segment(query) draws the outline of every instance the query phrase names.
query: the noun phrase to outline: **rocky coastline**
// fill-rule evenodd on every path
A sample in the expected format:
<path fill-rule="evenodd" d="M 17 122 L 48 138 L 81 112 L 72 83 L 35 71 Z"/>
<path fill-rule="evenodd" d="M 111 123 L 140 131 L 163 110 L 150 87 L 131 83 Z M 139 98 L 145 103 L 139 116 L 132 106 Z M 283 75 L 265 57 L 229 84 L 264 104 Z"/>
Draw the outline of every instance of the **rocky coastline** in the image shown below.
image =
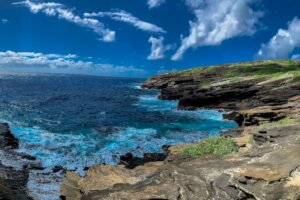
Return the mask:
<path fill-rule="evenodd" d="M 58 195 L 56 194 L 59 193 L 59 185 L 63 180 L 63 178 L 65 171 L 61 166 L 56 166 L 51 169 L 47 169 L 43 167 L 40 161 L 34 157 L 25 153 L 21 153 L 17 151 L 19 147 L 19 142 L 17 138 L 13 135 L 8 124 L 6 123 L 0 123 L 0 193 L 0 199 L 7 200 L 22 200 L 45 199 L 44 196 Z M 57 191 L 48 190 L 47 194 L 43 194 L 46 190 L 42 188 L 53 188 L 52 185 L 57 185 L 58 189 Z"/>
<path fill-rule="evenodd" d="M 293 61 L 262 61 L 258 62 L 245 63 L 199 68 L 155 76 L 145 81 L 142 87 L 149 89 L 158 89 L 162 92 L 159 98 L 166 100 L 179 100 L 178 108 L 192 110 L 207 108 L 222 110 L 225 118 L 236 121 L 240 126 L 235 129 L 222 133 L 223 136 L 234 138 L 239 148 L 239 153 L 225 156 L 207 156 L 196 158 L 181 153 L 183 149 L 194 144 L 186 144 L 167 148 L 171 152 L 164 161 L 151 162 L 129 169 L 122 165 L 113 166 L 103 165 L 92 166 L 85 177 L 81 177 L 74 172 L 67 172 L 66 178 L 61 186 L 61 194 L 63 199 L 71 200 L 82 199 L 185 199 L 194 200 L 198 199 L 254 199 L 258 200 L 269 199 L 300 199 L 300 161 L 299 157 L 300 145 L 300 90 L 299 77 L 300 63 Z"/>
<path fill-rule="evenodd" d="M 204 108 L 215 109 L 222 111 L 226 119 L 235 121 L 239 126 L 235 129 L 221 133 L 222 136 L 233 138 L 239 148 L 238 153 L 224 156 L 212 156 L 194 157 L 182 153 L 183 149 L 196 144 L 187 144 L 162 147 L 164 153 L 146 153 L 143 158 L 135 158 L 129 153 L 120 157 L 120 162 L 117 166 L 103 165 L 95 165 L 86 169 L 87 173 L 83 178 L 73 171 L 65 171 L 61 166 L 56 166 L 49 172 L 44 172 L 38 161 L 32 156 L 15 152 L 19 145 L 18 141 L 11 132 L 7 124 L 0 124 L 0 154 L 1 158 L 0 189 L 0 199 L 33 199 L 27 187 L 30 177 L 47 176 L 50 182 L 62 183 L 60 187 L 61 199 L 72 200 L 97 200 L 101 199 L 110 200 L 128 199 L 135 200 L 145 199 L 194 200 L 217 199 L 215 200 L 233 199 L 274 200 L 272 199 L 296 200 L 300 199 L 300 161 L 299 157 L 300 143 L 300 63 L 293 61 L 260 61 L 258 62 L 229 64 L 210 67 L 204 67 L 154 76 L 143 83 L 142 87 L 146 89 L 157 89 L 161 91 L 160 100 L 178 100 L 178 109 L 191 110 L 196 110 Z M 51 180 L 57 172 L 66 177 L 64 180 Z"/>

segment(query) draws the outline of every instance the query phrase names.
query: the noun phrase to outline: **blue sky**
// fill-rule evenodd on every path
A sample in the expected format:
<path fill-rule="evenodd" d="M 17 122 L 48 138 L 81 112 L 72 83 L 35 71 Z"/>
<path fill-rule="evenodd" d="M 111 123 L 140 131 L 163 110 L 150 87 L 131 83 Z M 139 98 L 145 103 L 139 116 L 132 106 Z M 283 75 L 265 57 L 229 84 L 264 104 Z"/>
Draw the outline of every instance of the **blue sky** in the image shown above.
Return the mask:
<path fill-rule="evenodd" d="M 299 1 L 295 0 L 276 1 L 272 0 L 126 0 L 88 0 L 55 0 L 51 1 L 31 0 L 20 1 L 10 0 L 0 0 L 0 71 L 49 72 L 75 73 L 112 76 L 147 77 L 154 74 L 200 66 L 264 59 L 299 59 L 300 36 Z"/>

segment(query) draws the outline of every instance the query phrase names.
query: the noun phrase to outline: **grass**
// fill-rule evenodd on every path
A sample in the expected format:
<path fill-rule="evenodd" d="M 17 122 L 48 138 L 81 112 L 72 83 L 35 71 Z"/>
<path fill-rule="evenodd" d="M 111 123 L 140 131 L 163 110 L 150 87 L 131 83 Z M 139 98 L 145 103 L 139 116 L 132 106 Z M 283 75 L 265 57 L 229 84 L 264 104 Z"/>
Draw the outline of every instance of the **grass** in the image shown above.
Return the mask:
<path fill-rule="evenodd" d="M 238 75 L 238 71 L 236 70 L 232 70 L 234 69 L 230 70 L 223 76 L 226 78 L 232 78 L 237 76 Z"/>
<path fill-rule="evenodd" d="M 218 65 L 206 67 L 198 67 L 186 70 L 169 73 L 175 76 L 189 77 L 192 76 L 195 80 L 200 82 L 199 87 L 205 88 L 209 88 L 217 86 L 224 84 L 229 84 L 234 83 L 245 80 L 252 80 L 258 82 L 255 84 L 268 84 L 274 82 L 281 82 L 281 86 L 285 87 L 294 84 L 300 84 L 300 62 L 292 60 L 263 60 L 265 61 L 247 62 L 230 64 Z"/>
<path fill-rule="evenodd" d="M 289 60 L 264 60 L 266 61 L 247 62 L 230 64 L 222 65 L 218 65 L 206 67 L 198 67 L 182 71 L 181 70 L 181 75 L 187 75 L 185 76 L 206 73 L 212 73 L 217 72 L 220 70 L 218 69 L 226 68 L 225 73 L 222 75 L 226 78 L 229 78 L 237 76 L 244 76 L 265 75 L 269 75 L 277 73 L 283 73 L 296 70 L 297 71 L 299 71 L 300 67 L 300 63 L 299 61 Z"/>
<path fill-rule="evenodd" d="M 210 88 L 211 87 L 211 83 L 208 81 L 203 81 L 200 83 L 200 87 L 203 88 Z"/>
<path fill-rule="evenodd" d="M 194 157 L 199 157 L 208 155 L 217 156 L 221 156 L 231 154 L 238 152 L 238 148 L 234 140 L 230 138 L 220 137 L 211 137 L 195 145 L 185 148 L 182 153 Z"/>
<path fill-rule="evenodd" d="M 294 83 L 299 83 L 300 81 L 300 76 L 295 76 L 291 82 Z"/>
<path fill-rule="evenodd" d="M 285 126 L 293 125 L 297 123 L 295 119 L 287 118 L 274 122 L 266 123 L 262 124 L 258 127 L 258 131 L 263 130 L 274 128 L 278 127 Z"/>

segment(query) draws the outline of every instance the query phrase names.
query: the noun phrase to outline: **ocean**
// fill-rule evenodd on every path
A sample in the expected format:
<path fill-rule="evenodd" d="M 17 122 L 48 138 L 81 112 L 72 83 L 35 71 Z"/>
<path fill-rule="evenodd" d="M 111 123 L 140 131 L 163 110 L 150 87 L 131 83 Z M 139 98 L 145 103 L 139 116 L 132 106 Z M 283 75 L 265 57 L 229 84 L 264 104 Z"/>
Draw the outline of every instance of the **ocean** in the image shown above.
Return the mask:
<path fill-rule="evenodd" d="M 180 111 L 176 109 L 178 103 L 174 101 L 162 101 L 157 98 L 159 91 L 142 89 L 138 86 L 145 80 L 128 78 L 111 78 L 92 76 L 69 75 L 33 74 L 0 74 L 0 121 L 10 123 L 13 134 L 20 140 L 20 151 L 34 156 L 41 161 L 44 167 L 51 167 L 59 165 L 71 170 L 82 172 L 84 168 L 96 163 L 117 164 L 120 155 L 131 152 L 136 156 L 141 156 L 146 152 L 162 152 L 161 147 L 166 144 L 170 145 L 194 142 L 212 136 L 217 135 L 222 131 L 236 127 L 234 122 L 223 120 L 222 113 L 212 110 L 188 111 Z"/>

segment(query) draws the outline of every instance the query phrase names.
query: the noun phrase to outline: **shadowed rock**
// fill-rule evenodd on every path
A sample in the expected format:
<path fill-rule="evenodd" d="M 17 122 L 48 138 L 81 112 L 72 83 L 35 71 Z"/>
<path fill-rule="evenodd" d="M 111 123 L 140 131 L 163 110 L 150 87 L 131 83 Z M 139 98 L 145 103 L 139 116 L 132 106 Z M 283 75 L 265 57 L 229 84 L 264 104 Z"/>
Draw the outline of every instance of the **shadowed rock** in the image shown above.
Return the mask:
<path fill-rule="evenodd" d="M 0 123 L 0 148 L 4 148 L 4 147 L 12 149 L 17 149 L 19 146 L 18 139 L 12 134 L 8 124 L 6 123 Z"/>

